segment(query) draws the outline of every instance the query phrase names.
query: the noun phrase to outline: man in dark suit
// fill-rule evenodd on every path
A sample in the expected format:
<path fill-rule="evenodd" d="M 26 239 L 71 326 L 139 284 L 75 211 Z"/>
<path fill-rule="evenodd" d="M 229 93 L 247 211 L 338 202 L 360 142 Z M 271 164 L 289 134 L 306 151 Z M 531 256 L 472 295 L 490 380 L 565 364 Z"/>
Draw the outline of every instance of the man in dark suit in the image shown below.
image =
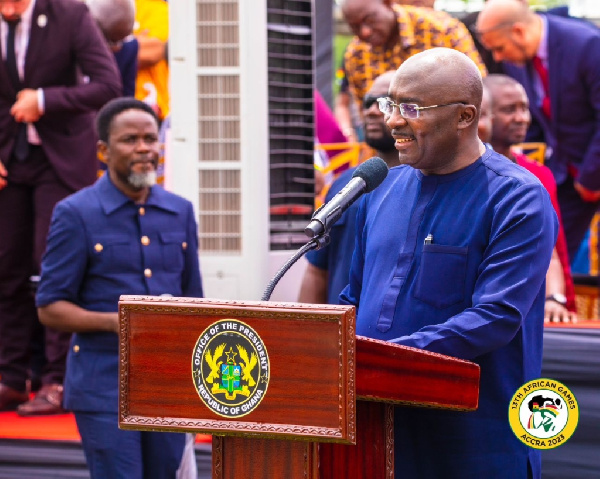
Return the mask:
<path fill-rule="evenodd" d="M 491 52 L 484 47 L 481 43 L 479 37 L 476 33 L 476 24 L 480 11 L 475 11 L 460 17 L 460 19 L 468 29 L 472 35 L 474 43 L 482 59 L 485 64 L 489 74 L 504 74 L 504 67 L 502 62 L 495 61 Z M 570 17 L 568 4 L 547 9 L 546 13 L 565 17 L 576 18 L 574 17 Z M 526 4 L 527 4 L 529 0 L 518 0 Z"/>
<path fill-rule="evenodd" d="M 31 338 L 38 321 L 29 284 L 29 277 L 38 272 L 53 207 L 58 201 L 95 180 L 97 168 L 93 122 L 96 110 L 109 100 L 121 94 L 121 84 L 114 59 L 84 3 L 77 0 L 17 0 L 0 2 L 0 37 L 3 61 L 0 67 L 0 212 L 0 373 L 0 410 L 19 408 L 18 413 L 24 415 L 61 413 L 62 388 L 69 335 L 46 328 L 45 333 L 46 364 L 42 374 L 42 387 L 33 400 L 27 402 L 26 382 L 28 375 Z"/>
<path fill-rule="evenodd" d="M 527 141 L 544 141 L 548 146 L 546 164 L 553 172 L 558 188 L 558 196 L 568 245 L 569 255 L 572 260 L 600 203 L 600 130 L 597 125 L 600 114 L 600 32 L 594 25 L 572 19 L 534 13 L 525 3 L 518 0 L 490 0 L 479 15 L 477 30 L 483 45 L 492 52 L 495 60 L 504 62 L 505 71 L 524 86 L 529 99 L 532 121 Z"/>

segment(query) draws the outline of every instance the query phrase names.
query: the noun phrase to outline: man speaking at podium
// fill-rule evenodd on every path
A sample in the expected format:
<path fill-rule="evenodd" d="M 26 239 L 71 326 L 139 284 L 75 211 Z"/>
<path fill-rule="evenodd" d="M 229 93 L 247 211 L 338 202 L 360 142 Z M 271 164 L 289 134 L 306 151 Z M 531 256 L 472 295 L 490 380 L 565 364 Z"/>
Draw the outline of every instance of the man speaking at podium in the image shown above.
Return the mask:
<path fill-rule="evenodd" d="M 473 361 L 481 366 L 479 410 L 470 413 L 427 409 L 397 408 L 395 412 L 395 469 L 400 478 L 512 478 L 540 477 L 540 453 L 523 445 L 511 431 L 508 420 L 509 401 L 521 384 L 540 376 L 545 293 L 544 282 L 557 233 L 557 220 L 547 192 L 535 177 L 480 143 L 477 130 L 482 91 L 481 75 L 472 60 L 458 51 L 437 47 L 409 58 L 397 71 L 390 86 L 388 102 L 379 102 L 399 152 L 400 167 L 392 169 L 383 184 L 363 199 L 357 215 L 356 244 L 348 284 L 340 296 L 341 303 L 357 305 L 357 334 Z"/>

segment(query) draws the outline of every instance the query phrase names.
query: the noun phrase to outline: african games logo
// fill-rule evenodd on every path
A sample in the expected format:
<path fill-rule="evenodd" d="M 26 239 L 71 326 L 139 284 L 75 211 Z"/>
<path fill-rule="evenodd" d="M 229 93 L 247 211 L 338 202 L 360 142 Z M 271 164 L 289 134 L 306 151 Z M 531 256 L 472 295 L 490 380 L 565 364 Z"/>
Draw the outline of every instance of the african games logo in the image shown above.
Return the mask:
<path fill-rule="evenodd" d="M 557 381 L 549 379 L 538 379 L 529 382 L 520 387 L 513 397 L 509 409 L 509 423 L 516 436 L 528 446 L 538 449 L 551 449 L 563 444 L 571 437 L 577 426 L 579 417 L 579 408 L 574 395 L 565 385 Z"/>
<path fill-rule="evenodd" d="M 266 394 L 270 372 L 269 358 L 264 343 L 255 331 L 245 323 L 234 319 L 223 319 L 212 324 L 199 336 L 194 349 L 192 363 L 192 375 L 197 392 L 206 406 L 220 416 L 233 418 L 247 415 L 256 408 Z"/>

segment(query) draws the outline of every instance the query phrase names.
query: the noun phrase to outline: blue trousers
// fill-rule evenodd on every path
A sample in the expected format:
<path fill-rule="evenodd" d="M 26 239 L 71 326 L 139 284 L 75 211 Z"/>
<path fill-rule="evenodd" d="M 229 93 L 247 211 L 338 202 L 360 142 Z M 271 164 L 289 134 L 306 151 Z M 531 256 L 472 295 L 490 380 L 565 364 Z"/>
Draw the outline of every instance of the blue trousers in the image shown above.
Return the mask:
<path fill-rule="evenodd" d="M 122 430 L 118 428 L 118 421 L 117 414 L 111 413 L 75 412 L 76 423 L 80 434 L 88 468 L 92 479 L 167 479 L 176 477 L 176 472 L 180 465 L 185 445 L 185 433 L 171 433 Z"/>

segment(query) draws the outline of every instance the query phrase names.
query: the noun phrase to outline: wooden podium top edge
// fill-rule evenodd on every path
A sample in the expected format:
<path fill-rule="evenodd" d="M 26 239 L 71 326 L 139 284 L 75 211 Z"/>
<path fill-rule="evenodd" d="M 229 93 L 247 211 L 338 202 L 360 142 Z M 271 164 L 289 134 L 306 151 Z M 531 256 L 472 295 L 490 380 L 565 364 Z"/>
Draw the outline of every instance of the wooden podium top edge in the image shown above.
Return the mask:
<path fill-rule="evenodd" d="M 354 306 L 344 305 L 313 304 L 307 303 L 265 301 L 230 300 L 207 298 L 179 297 L 145 296 L 146 295 L 120 295 L 119 305 L 129 305 L 134 306 L 143 303 L 160 304 L 160 305 L 176 307 L 178 306 L 187 307 L 191 305 L 197 305 L 203 307 L 208 307 L 213 306 L 217 307 L 240 308 L 252 308 L 271 309 L 290 310 L 312 312 L 322 311 L 323 312 L 346 312 L 354 309 Z"/>
<path fill-rule="evenodd" d="M 456 364 L 462 364 L 467 368 L 471 368 L 474 370 L 479 371 L 480 367 L 479 365 L 470 361 L 426 350 L 403 345 L 387 341 L 357 335 L 357 348 L 360 348 L 359 353 L 371 343 L 387 350 L 388 354 L 395 349 L 398 350 L 403 350 L 413 352 L 417 355 L 422 358 L 427 356 L 438 359 L 440 361 L 447 361 Z"/>

